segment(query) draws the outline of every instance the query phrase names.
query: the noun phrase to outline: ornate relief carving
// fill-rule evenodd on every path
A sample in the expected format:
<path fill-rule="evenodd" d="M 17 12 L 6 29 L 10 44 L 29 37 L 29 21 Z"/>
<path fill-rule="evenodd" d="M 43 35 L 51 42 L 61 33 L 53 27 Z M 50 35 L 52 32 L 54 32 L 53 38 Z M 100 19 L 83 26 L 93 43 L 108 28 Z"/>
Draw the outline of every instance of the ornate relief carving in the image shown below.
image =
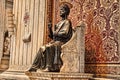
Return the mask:
<path fill-rule="evenodd" d="M 119 12 L 115 12 L 111 18 L 110 21 L 110 26 L 114 28 L 112 29 L 115 29 L 117 32 L 119 29 L 120 22 L 119 19 L 120 21 L 119 15 L 120 17 Z"/>
<path fill-rule="evenodd" d="M 103 31 L 106 25 L 106 21 L 103 17 L 97 16 L 95 17 L 94 17 L 92 25 L 93 25 L 92 29 L 93 27 L 95 29 L 97 26 L 99 31 Z"/>
<path fill-rule="evenodd" d="M 117 3 L 111 3 L 114 4 L 114 9 L 112 5 L 112 9 L 111 6 L 107 8 L 102 7 L 98 7 L 100 8 L 94 10 L 93 13 L 94 13 L 93 16 L 94 16 L 93 19 L 92 24 L 91 24 L 87 26 L 91 28 L 87 28 L 92 30 L 89 30 L 88 34 L 86 34 L 86 61 L 95 63 L 100 63 L 104 62 L 105 63 L 109 63 L 113 62 L 116 63 L 120 62 L 119 56 L 120 54 L 118 54 L 118 32 L 116 32 L 115 27 L 118 27 L 116 26 L 114 27 L 113 23 L 114 24 L 118 25 L 119 24 L 118 22 L 119 18 L 117 18 L 118 16 L 113 18 L 113 14 L 114 16 L 117 12 L 118 14 L 117 7 Z M 91 49 L 90 51 L 87 47 L 90 47 L 88 46 L 92 46 Z M 113 55 L 115 55 L 117 54 L 117 56 L 114 56 L 114 60 L 112 56 Z M 110 55 L 110 53 L 105 53 L 107 52 L 111 52 L 112 55 Z M 108 57 L 112 59 L 110 61 L 108 58 Z M 90 21 L 88 20 L 88 25 Z M 108 48 L 108 45 L 110 46 L 112 46 Z M 112 47 L 113 45 L 115 47 Z M 86 18 L 88 19 L 90 18 Z M 98 40 L 99 38 L 99 42 Z M 111 24 L 113 25 L 110 25 Z M 93 34 L 95 35 L 92 35 Z M 93 45 L 90 45 L 91 44 Z"/>
<path fill-rule="evenodd" d="M 103 40 L 102 46 L 104 54 L 104 56 L 102 55 L 103 58 L 105 56 L 104 60 L 105 59 L 108 63 L 110 62 L 114 62 L 115 63 L 119 61 L 119 57 L 120 57 L 118 53 L 118 50 L 116 45 L 118 45 L 114 40 L 110 38 L 105 38 L 107 39 Z M 113 53 L 114 53 L 114 54 L 113 55 Z"/>
<path fill-rule="evenodd" d="M 85 0 L 83 7 L 83 10 L 86 12 L 88 12 L 94 9 L 94 6 L 96 6 L 96 0 Z"/>
<path fill-rule="evenodd" d="M 95 65 L 97 64 L 90 64 L 92 65 L 88 64 L 90 65 L 86 65 L 86 69 L 85 67 L 86 71 L 85 69 L 86 73 L 102 74 L 120 74 L 120 71 L 119 73 L 120 69 L 120 66 L 116 64 L 111 65 L 101 64 Z"/>
<path fill-rule="evenodd" d="M 72 1 L 67 1 L 73 4 L 73 8 L 71 9 L 71 13 L 69 17 L 71 20 L 73 24 L 73 27 L 81 20 L 85 21 L 87 23 L 86 32 L 85 40 L 86 54 L 86 58 L 85 56 L 86 63 L 97 63 L 95 64 L 102 63 L 120 63 L 120 54 L 118 53 L 120 44 L 118 44 L 119 39 L 118 38 L 119 30 L 118 28 L 120 24 L 119 11 L 119 0 L 70 0 Z M 56 11 L 55 14 L 56 12 L 59 16 L 59 12 L 57 12 L 58 4 L 60 4 L 57 0 L 56 3 L 55 7 Z M 57 18 L 56 22 L 59 18 L 60 17 L 56 16 Z M 109 71 L 112 69 L 108 68 L 108 72 Z M 89 70 L 87 71 L 90 71 L 91 70 L 88 68 Z M 91 71 L 91 72 L 95 72 L 93 71 Z M 116 72 L 117 74 L 117 69 Z M 104 73 L 103 71 L 102 73 Z M 91 67 L 92 69 L 92 66 Z"/>
<path fill-rule="evenodd" d="M 108 7 L 112 5 L 114 1 L 115 0 L 100 0 L 102 5 L 105 7 Z"/>
<path fill-rule="evenodd" d="M 46 19 L 46 24 L 45 28 L 46 26 L 45 30 L 44 35 L 45 33 L 44 44 L 46 44 L 52 40 L 48 37 L 49 32 L 48 29 L 48 25 L 49 23 L 53 23 L 53 19 L 52 20 L 53 14 L 52 16 L 53 10 L 53 5 L 52 7 L 53 3 L 53 0 L 47 0 L 47 12 L 46 10 L 47 15 L 46 13 L 47 19 L 46 17 L 47 21 Z M 55 24 L 51 25 L 53 26 Z M 56 8 L 55 10 L 57 10 Z M 59 10 L 58 9 L 58 11 L 59 11 Z"/>

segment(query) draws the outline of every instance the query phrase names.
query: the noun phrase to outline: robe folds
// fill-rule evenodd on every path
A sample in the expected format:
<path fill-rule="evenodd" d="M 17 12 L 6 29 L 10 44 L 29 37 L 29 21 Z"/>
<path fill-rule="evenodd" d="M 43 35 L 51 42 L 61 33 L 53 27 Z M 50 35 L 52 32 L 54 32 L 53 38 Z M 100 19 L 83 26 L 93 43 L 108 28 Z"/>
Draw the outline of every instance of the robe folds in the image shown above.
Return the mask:
<path fill-rule="evenodd" d="M 60 57 L 61 51 L 61 46 L 67 42 L 69 41 L 72 36 L 72 28 L 71 21 L 67 19 L 63 20 L 62 20 L 55 25 L 54 28 L 54 29 L 49 35 L 50 38 L 52 39 L 54 39 L 47 44 L 42 46 L 41 46 L 37 54 L 36 55 L 32 65 L 33 68 L 39 69 L 43 69 L 47 68 L 51 71 L 59 71 L 62 65 L 62 61 Z"/>

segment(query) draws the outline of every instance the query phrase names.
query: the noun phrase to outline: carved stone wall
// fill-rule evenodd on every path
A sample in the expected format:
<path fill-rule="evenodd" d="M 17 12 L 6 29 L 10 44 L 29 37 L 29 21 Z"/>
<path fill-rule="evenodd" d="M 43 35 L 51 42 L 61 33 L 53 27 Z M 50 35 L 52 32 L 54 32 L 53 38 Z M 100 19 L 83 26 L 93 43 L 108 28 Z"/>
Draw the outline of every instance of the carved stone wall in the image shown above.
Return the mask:
<path fill-rule="evenodd" d="M 46 0 L 46 25 L 44 26 L 45 28 L 44 33 L 45 35 L 44 40 L 44 44 L 46 44 L 50 41 L 52 40 L 48 37 L 49 32 L 48 31 L 48 27 L 47 29 L 48 25 L 47 27 L 48 23 L 52 23 L 52 26 L 54 26 L 53 21 L 53 1 L 55 0 Z"/>
<path fill-rule="evenodd" d="M 69 17 L 71 20 L 73 24 L 73 27 L 75 27 L 81 20 L 86 22 L 87 23 L 85 41 L 86 48 L 85 52 L 86 72 L 96 73 L 100 74 L 98 73 L 105 74 L 103 73 L 112 74 L 120 74 L 120 37 L 119 38 L 120 32 L 120 27 L 119 29 L 120 23 L 120 10 L 119 12 L 120 7 L 119 0 L 55 0 L 54 4 L 55 4 L 54 8 L 55 6 L 54 14 L 58 14 L 59 15 L 54 16 L 55 19 L 57 19 L 53 21 L 56 22 L 60 19 L 59 14 L 59 4 L 62 1 L 66 1 L 71 3 L 72 5 L 73 3 L 73 9 L 72 7 L 70 15 Z"/>

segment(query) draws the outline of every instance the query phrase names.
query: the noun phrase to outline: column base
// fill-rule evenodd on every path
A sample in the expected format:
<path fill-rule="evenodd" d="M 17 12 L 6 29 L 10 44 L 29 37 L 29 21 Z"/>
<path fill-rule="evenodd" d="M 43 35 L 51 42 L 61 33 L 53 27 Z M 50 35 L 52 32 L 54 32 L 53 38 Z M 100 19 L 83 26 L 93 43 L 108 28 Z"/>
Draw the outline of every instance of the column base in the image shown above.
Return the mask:
<path fill-rule="evenodd" d="M 28 76 L 25 75 L 25 73 L 19 72 L 13 72 L 15 71 L 11 72 L 6 71 L 0 74 L 0 80 L 30 80 Z"/>

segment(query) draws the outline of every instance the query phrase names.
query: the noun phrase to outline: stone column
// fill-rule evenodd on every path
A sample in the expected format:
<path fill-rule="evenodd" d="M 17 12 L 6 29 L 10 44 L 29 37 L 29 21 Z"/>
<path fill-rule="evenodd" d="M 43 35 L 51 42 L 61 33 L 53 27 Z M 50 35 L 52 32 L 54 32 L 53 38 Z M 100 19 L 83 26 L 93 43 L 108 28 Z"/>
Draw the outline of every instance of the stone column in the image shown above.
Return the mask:
<path fill-rule="evenodd" d="M 31 67 L 33 61 L 35 56 L 39 49 L 39 47 L 43 45 L 44 32 L 45 24 L 45 20 L 46 4 L 46 0 L 14 0 L 13 12 L 14 16 L 13 19 L 15 26 L 11 31 L 11 27 L 9 27 L 11 33 L 14 28 L 14 33 L 11 37 L 11 41 L 10 58 L 10 63 L 8 71 L 21 71 L 23 72 L 29 69 L 29 67 Z"/>

